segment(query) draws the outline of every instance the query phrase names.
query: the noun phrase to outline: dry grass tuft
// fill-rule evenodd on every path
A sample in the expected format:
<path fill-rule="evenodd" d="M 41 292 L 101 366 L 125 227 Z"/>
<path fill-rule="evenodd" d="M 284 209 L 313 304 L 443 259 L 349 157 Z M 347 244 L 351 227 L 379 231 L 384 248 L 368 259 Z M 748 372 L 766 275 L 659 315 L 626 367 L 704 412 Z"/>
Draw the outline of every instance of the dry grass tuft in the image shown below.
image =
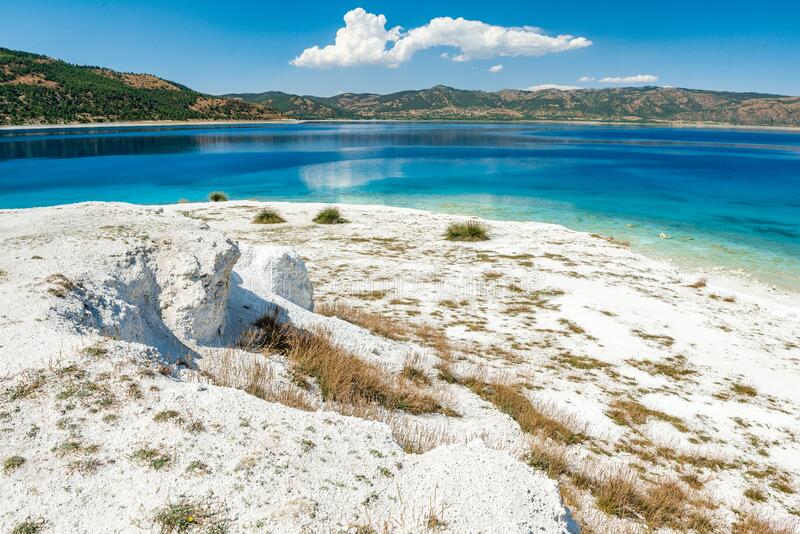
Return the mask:
<path fill-rule="evenodd" d="M 704 276 L 698 279 L 698 280 L 691 284 L 688 284 L 687 287 L 698 289 L 707 287 L 707 280 Z"/>
<path fill-rule="evenodd" d="M 796 534 L 798 531 L 798 525 L 792 525 L 788 522 L 777 519 L 765 517 L 753 514 L 748 514 L 733 525 L 731 534 Z"/>
<path fill-rule="evenodd" d="M 737 395 L 749 397 L 755 397 L 758 393 L 755 387 L 742 383 L 736 383 L 732 384 L 731 389 L 732 392 Z"/>
<path fill-rule="evenodd" d="M 376 404 L 386 408 L 400 410 L 415 414 L 448 412 L 435 399 L 405 382 L 397 383 L 387 373 L 376 366 L 364 361 L 331 341 L 327 333 L 321 331 L 307 332 L 296 328 L 287 323 L 281 323 L 275 313 L 264 316 L 256 322 L 254 331 L 246 334 L 246 343 L 250 340 L 256 340 L 264 352 L 278 352 L 285 355 L 299 374 L 316 380 L 318 384 L 324 401 L 348 404 Z"/>
<path fill-rule="evenodd" d="M 565 447 L 538 440 L 532 440 L 529 451 L 524 458 L 528 465 L 544 472 L 551 478 L 558 478 L 571 472 L 567 459 L 567 451 Z"/>
<path fill-rule="evenodd" d="M 489 239 L 489 229 L 485 224 L 479 221 L 471 220 L 464 222 L 453 222 L 448 225 L 445 234 L 445 239 L 452 241 L 466 241 L 470 242 L 481 241 L 485 241 Z"/>
<path fill-rule="evenodd" d="M 196 529 L 211 533 L 222 533 L 227 532 L 229 522 L 224 511 L 211 506 L 207 503 L 191 501 L 184 499 L 176 503 L 169 504 L 158 510 L 154 515 L 154 521 L 160 528 L 161 534 L 181 533 Z"/>
<path fill-rule="evenodd" d="M 317 213 L 317 214 L 312 221 L 318 224 L 341 224 L 349 222 L 342 217 L 340 210 L 335 207 L 326 207 Z"/>
<path fill-rule="evenodd" d="M 651 418 L 670 423 L 678 430 L 682 432 L 688 432 L 688 428 L 682 419 L 665 413 L 660 411 L 651 409 L 634 400 L 616 400 L 611 405 L 607 414 L 617 425 L 632 427 L 644 424 Z"/>
<path fill-rule="evenodd" d="M 267 207 L 258 212 L 254 218 L 252 223 L 259 224 L 276 224 L 285 223 L 286 221 L 280 214 L 276 209 Z"/>
<path fill-rule="evenodd" d="M 627 360 L 627 363 L 638 369 L 651 374 L 657 374 L 665 376 L 675 381 L 686 380 L 697 372 L 689 366 L 685 357 L 681 355 L 671 356 L 659 361 L 649 360 Z"/>
<path fill-rule="evenodd" d="M 453 349 L 449 339 L 445 333 L 428 325 L 421 325 L 415 328 L 415 334 L 422 343 L 434 349 L 439 357 L 445 361 L 451 361 L 453 357 Z"/>
<path fill-rule="evenodd" d="M 271 367 L 265 362 L 255 361 L 251 363 L 247 363 L 235 355 L 233 351 L 229 350 L 224 353 L 212 370 L 207 371 L 207 376 L 217 385 L 239 389 L 249 394 L 270 402 L 275 402 L 306 411 L 315 411 L 316 407 L 312 401 L 295 386 L 291 384 L 276 384 Z"/>
<path fill-rule="evenodd" d="M 555 415 L 553 409 L 545 410 L 536 406 L 521 392 L 519 387 L 513 385 L 497 382 L 485 382 L 479 377 L 475 376 L 459 378 L 452 374 L 446 365 L 438 365 L 439 378 L 452 383 L 456 383 L 469 388 L 480 397 L 496 406 L 499 410 L 508 415 L 517 422 L 522 430 L 530 434 L 543 436 L 559 443 L 570 444 L 581 443 L 585 438 L 583 433 L 571 430 L 570 426 L 575 426 L 577 422 L 570 418 L 561 414 Z"/>
<path fill-rule="evenodd" d="M 418 363 L 418 358 L 413 358 L 405 363 L 400 376 L 404 379 L 420 387 L 426 387 L 431 385 L 431 381 L 422 369 L 419 368 Z"/>
<path fill-rule="evenodd" d="M 331 342 L 327 335 L 318 331 L 294 335 L 286 355 L 300 372 L 317 380 L 324 400 L 350 404 L 359 402 L 374 403 L 387 408 L 400 410 L 415 414 L 432 413 L 441 412 L 443 408 L 435 399 L 403 384 L 394 384 L 383 370 L 364 361 Z"/>
<path fill-rule="evenodd" d="M 322 304 L 316 307 L 315 312 L 326 316 L 338 318 L 366 329 L 375 334 L 389 339 L 398 340 L 404 340 L 408 338 L 409 334 L 409 329 L 403 324 L 393 319 L 385 317 L 375 313 L 369 312 L 337 302 L 330 304 Z"/>
<path fill-rule="evenodd" d="M 215 192 L 211 192 L 208 196 L 208 200 L 212 202 L 223 202 L 228 200 L 227 196 L 224 192 L 220 191 L 213 191 Z"/>

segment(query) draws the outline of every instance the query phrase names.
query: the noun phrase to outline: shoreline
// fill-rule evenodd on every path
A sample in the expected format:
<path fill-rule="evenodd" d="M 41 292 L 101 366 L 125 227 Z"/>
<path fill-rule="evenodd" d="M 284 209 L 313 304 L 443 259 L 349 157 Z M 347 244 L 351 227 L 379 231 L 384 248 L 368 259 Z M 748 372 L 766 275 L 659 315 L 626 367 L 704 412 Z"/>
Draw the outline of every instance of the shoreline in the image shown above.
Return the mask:
<path fill-rule="evenodd" d="M 657 127 L 680 129 L 699 129 L 789 132 L 793 133 L 800 132 L 800 126 L 781 126 L 747 125 L 676 121 L 672 122 L 647 121 L 635 122 L 628 121 L 528 119 L 524 120 L 480 120 L 458 119 L 431 119 L 427 120 L 409 119 L 300 119 L 286 118 L 282 119 L 255 121 L 238 120 L 220 121 L 207 120 L 189 121 L 138 121 L 52 124 L 0 125 L 0 132 L 29 131 L 41 131 L 67 129 L 86 129 L 101 128 L 105 129 L 147 127 L 227 126 L 235 126 L 318 123 L 401 123 L 486 124 L 557 124 L 566 125 L 630 127 L 634 126 Z"/>
<path fill-rule="evenodd" d="M 143 204 L 115 201 L 87 201 L 55 205 L 23 208 L 0 208 L 0 214 L 25 210 L 42 210 L 67 208 L 79 205 L 119 205 L 143 208 L 182 211 L 189 211 L 193 208 L 208 209 L 215 207 L 272 207 L 287 209 L 320 209 L 327 206 L 340 206 L 343 211 L 349 209 L 364 211 L 376 214 L 393 213 L 402 213 L 431 218 L 464 219 L 476 219 L 491 225 L 529 226 L 533 228 L 550 228 L 591 239 L 602 239 L 626 248 L 633 254 L 645 261 L 660 265 L 671 270 L 684 277 L 699 279 L 704 278 L 724 289 L 766 303 L 775 298 L 788 300 L 784 304 L 790 307 L 795 299 L 800 298 L 800 289 L 786 284 L 780 284 L 758 277 L 757 273 L 741 268 L 736 269 L 716 263 L 698 266 L 681 261 L 686 257 L 652 254 L 629 244 L 619 244 L 613 236 L 592 231 L 575 229 L 563 224 L 538 220 L 495 219 L 474 215 L 420 208 L 374 204 L 338 202 L 276 201 L 249 199 L 234 199 L 222 202 L 199 201 L 195 202 L 154 204 Z M 800 316 L 800 306 L 796 311 Z"/>

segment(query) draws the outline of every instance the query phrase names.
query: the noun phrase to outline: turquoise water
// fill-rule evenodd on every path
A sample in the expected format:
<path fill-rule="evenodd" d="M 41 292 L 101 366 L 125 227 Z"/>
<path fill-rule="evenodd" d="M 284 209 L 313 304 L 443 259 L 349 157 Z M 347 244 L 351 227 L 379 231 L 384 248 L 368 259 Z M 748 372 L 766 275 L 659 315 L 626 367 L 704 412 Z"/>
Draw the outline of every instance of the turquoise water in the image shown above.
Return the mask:
<path fill-rule="evenodd" d="M 505 219 L 549 221 L 630 241 L 634 248 L 657 257 L 668 257 L 693 266 L 720 266 L 744 271 L 784 286 L 800 287 L 800 133 L 793 132 L 547 124 L 356 123 L 309 123 L 259 126 L 93 128 L 0 133 L 0 208 L 40 206 L 87 200 L 115 200 L 142 203 L 172 203 L 180 199 L 203 200 L 211 190 L 223 190 L 232 198 L 387 204 Z M 672 238 L 659 239 L 662 232 Z"/>

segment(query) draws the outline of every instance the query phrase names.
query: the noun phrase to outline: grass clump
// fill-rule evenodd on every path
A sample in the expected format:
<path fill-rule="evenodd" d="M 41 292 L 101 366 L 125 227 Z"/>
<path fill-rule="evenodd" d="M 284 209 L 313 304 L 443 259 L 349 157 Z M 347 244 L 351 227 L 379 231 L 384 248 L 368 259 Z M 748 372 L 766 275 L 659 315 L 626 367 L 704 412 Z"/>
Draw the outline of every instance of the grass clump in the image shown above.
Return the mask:
<path fill-rule="evenodd" d="M 43 530 L 46 525 L 46 521 L 40 518 L 36 519 L 28 518 L 15 526 L 11 531 L 11 534 L 37 534 L 43 531 Z"/>
<path fill-rule="evenodd" d="M 761 490 L 757 488 L 749 488 L 743 492 L 744 496 L 751 500 L 758 502 L 766 502 L 767 498 L 765 494 Z"/>
<path fill-rule="evenodd" d="M 286 221 L 279 213 L 278 211 L 272 208 L 265 208 L 258 212 L 258 213 L 253 220 L 253 223 L 258 224 L 274 224 L 285 223 Z"/>
<path fill-rule="evenodd" d="M 312 221 L 318 224 L 341 224 L 349 222 L 342 217 L 340 210 L 336 207 L 326 207 L 317 213 L 317 214 Z"/>
<path fill-rule="evenodd" d="M 155 449 L 147 446 L 135 450 L 132 456 L 133 458 L 147 465 L 153 469 L 159 470 L 167 466 L 172 460 L 171 456 L 165 453 L 162 453 Z"/>
<path fill-rule="evenodd" d="M 489 229 L 484 223 L 477 221 L 470 220 L 465 222 L 453 222 L 448 225 L 445 234 L 445 239 L 452 241 L 466 241 L 470 242 L 481 241 L 485 241 L 489 239 Z"/>
<path fill-rule="evenodd" d="M 732 534 L 792 534 L 797 531 L 783 521 L 750 514 L 744 517 L 732 526 Z"/>
<path fill-rule="evenodd" d="M 227 196 L 224 192 L 220 191 L 213 191 L 215 192 L 211 192 L 208 196 L 208 200 L 212 202 L 223 202 L 228 200 Z"/>
<path fill-rule="evenodd" d="M 205 532 L 222 534 L 228 530 L 228 521 L 223 512 L 214 509 L 205 503 L 186 500 L 182 500 L 176 503 L 169 504 L 158 510 L 154 516 L 155 523 L 159 525 L 161 534 L 182 533 L 197 529 Z"/>
<path fill-rule="evenodd" d="M 5 473 L 9 473 L 20 467 L 24 464 L 26 460 L 21 456 L 15 455 L 5 459 L 3 463 L 3 469 Z"/>
<path fill-rule="evenodd" d="M 403 383 L 395 383 L 386 372 L 333 343 L 324 331 L 306 332 L 287 324 L 282 324 L 274 313 L 263 317 L 256 322 L 254 331 L 244 334 L 248 340 L 256 340 L 264 352 L 278 352 L 285 355 L 297 373 L 317 381 L 323 400 L 347 404 L 377 404 L 386 408 L 400 410 L 415 414 L 443 412 L 444 408 L 434 399 Z"/>
<path fill-rule="evenodd" d="M 333 304 L 323 304 L 317 307 L 315 312 L 326 316 L 338 318 L 366 329 L 380 336 L 395 340 L 403 340 L 408 338 L 409 334 L 408 329 L 401 323 L 378 314 L 369 312 L 337 302 Z"/>
<path fill-rule="evenodd" d="M 688 428 L 682 419 L 657 410 L 653 410 L 634 400 L 616 400 L 611 405 L 607 414 L 617 425 L 631 427 L 644 424 L 651 418 L 666 422 L 672 424 L 675 428 L 681 432 L 688 432 Z"/>
<path fill-rule="evenodd" d="M 749 397 L 755 397 L 758 393 L 755 387 L 746 384 L 740 383 L 734 383 L 731 387 L 732 392 L 737 395 Z"/>

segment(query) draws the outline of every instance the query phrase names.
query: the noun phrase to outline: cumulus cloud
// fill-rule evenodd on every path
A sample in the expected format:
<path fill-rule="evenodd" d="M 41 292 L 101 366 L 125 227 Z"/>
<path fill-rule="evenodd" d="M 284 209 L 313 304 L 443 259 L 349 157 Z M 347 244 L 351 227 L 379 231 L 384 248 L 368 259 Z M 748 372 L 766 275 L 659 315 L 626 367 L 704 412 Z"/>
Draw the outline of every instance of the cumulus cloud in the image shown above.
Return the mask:
<path fill-rule="evenodd" d="M 528 91 L 539 91 L 551 89 L 566 91 L 582 89 L 582 87 L 566 85 L 552 84 L 540 84 L 538 85 L 534 85 L 525 89 Z"/>
<path fill-rule="evenodd" d="M 595 80 L 595 78 L 590 76 L 583 76 L 579 78 L 578 81 L 581 82 L 585 83 L 586 82 L 590 82 Z"/>
<path fill-rule="evenodd" d="M 586 38 L 567 35 L 549 36 L 532 27 L 507 27 L 495 26 L 479 21 L 447 17 L 434 18 L 428 24 L 405 31 L 398 26 L 386 30 L 386 16 L 369 13 L 360 7 L 346 13 L 344 17 L 345 26 L 337 31 L 334 43 L 323 47 L 315 46 L 306 49 L 290 63 L 295 66 L 321 68 L 337 66 L 374 65 L 394 66 L 410 60 L 416 52 L 441 46 L 448 46 L 457 49 L 460 54 L 446 57 L 454 61 L 464 61 L 504 56 L 540 56 L 547 53 L 564 51 L 588 47 L 593 43 Z"/>
<path fill-rule="evenodd" d="M 501 64 L 500 64 L 492 66 L 487 70 L 492 73 L 497 73 L 503 70 L 504 68 L 505 67 Z"/>
<path fill-rule="evenodd" d="M 647 74 L 640 74 L 636 75 L 623 77 L 605 77 L 600 79 L 599 82 L 604 83 L 650 83 L 658 81 L 658 76 Z"/>

